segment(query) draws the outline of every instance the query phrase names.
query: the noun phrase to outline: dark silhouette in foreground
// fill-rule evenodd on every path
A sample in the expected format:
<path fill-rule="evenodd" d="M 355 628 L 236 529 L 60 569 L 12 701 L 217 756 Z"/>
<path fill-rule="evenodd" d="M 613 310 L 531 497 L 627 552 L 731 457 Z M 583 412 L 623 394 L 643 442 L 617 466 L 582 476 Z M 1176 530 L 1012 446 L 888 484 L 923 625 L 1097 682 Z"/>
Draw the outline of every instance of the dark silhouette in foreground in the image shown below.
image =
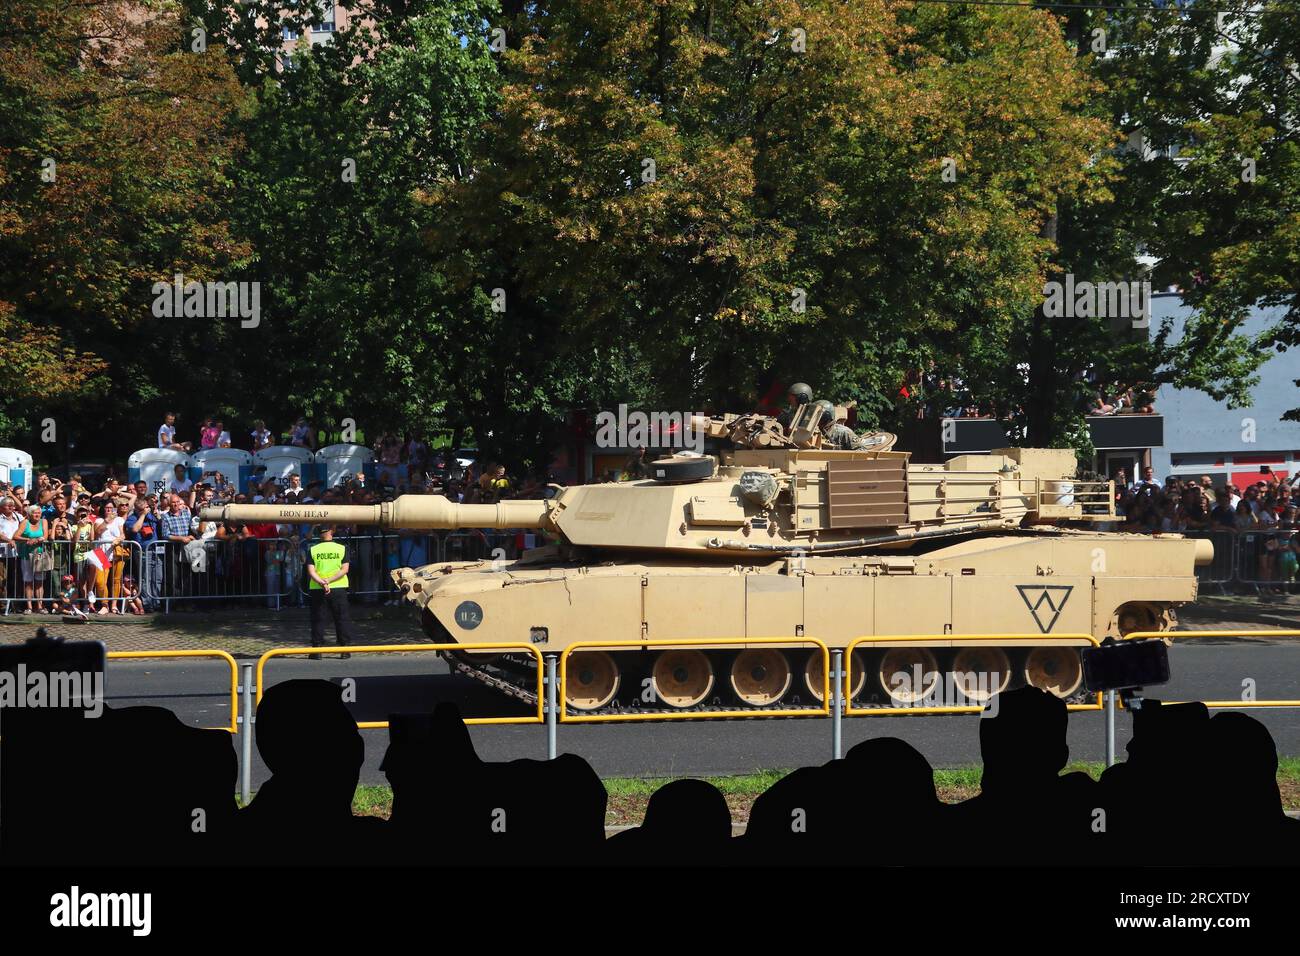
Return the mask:
<path fill-rule="evenodd" d="M 271 774 L 247 808 L 235 810 L 236 761 L 230 735 L 185 727 L 168 711 L 150 706 L 108 710 L 93 720 L 72 709 L 7 709 L 2 712 L 0 857 L 6 864 L 287 864 L 534 865 L 905 864 L 1258 863 L 1293 864 L 1300 853 L 1300 824 L 1285 817 L 1276 781 L 1277 753 L 1265 726 L 1243 713 L 1210 714 L 1201 704 L 1164 705 L 1152 700 L 1131 711 L 1135 727 L 1126 762 L 1106 770 L 1098 784 L 1082 773 L 1065 773 L 1067 713 L 1063 701 L 1031 687 L 1002 693 L 977 723 L 984 767 L 980 794 L 955 806 L 939 802 L 930 765 L 914 747 L 893 737 L 860 742 L 842 759 L 793 771 L 755 800 L 744 837 L 733 838 L 727 800 L 703 780 L 674 780 L 654 792 L 641 825 L 605 839 L 606 790 L 588 763 L 577 756 L 495 763 L 480 761 L 457 707 L 440 703 L 432 713 L 393 715 L 382 768 L 393 788 L 391 819 L 355 816 L 352 806 L 366 747 L 336 683 L 294 679 L 268 688 L 256 711 L 256 744 Z"/>

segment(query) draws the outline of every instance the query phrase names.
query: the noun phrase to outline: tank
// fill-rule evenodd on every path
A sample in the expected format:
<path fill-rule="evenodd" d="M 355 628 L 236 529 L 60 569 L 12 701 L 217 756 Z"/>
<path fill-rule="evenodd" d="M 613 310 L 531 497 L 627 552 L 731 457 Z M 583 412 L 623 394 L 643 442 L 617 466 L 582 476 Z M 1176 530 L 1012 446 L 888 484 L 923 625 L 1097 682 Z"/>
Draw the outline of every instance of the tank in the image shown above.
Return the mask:
<path fill-rule="evenodd" d="M 1115 521 L 1112 483 L 1079 480 L 1070 449 L 1008 448 L 934 464 L 913 463 L 886 432 L 869 436 L 865 450 L 825 448 L 814 408 L 810 420 L 785 427 L 758 414 L 696 417 L 712 455 L 678 455 L 652 462 L 646 480 L 555 488 L 553 499 L 462 505 L 437 496 L 406 496 L 374 506 L 235 505 L 203 510 L 204 518 L 270 522 L 316 522 L 419 530 L 475 528 L 536 530 L 546 543 L 513 560 L 454 561 L 395 570 L 392 576 L 430 641 L 464 645 L 449 655 L 455 668 L 511 696 L 535 702 L 534 658 L 474 650 L 480 642 L 529 641 L 548 654 L 588 640 L 627 642 L 627 649 L 578 649 L 570 657 L 563 694 L 573 711 L 821 708 L 824 686 L 821 652 L 802 642 L 812 638 L 842 649 L 859 636 L 932 636 L 925 641 L 887 641 L 855 648 L 845 695 L 861 706 L 910 706 L 934 697 L 936 687 L 955 688 L 963 701 L 980 704 L 1002 690 L 1028 683 L 1072 701 L 1083 697 L 1079 651 L 1087 640 L 1052 640 L 1058 634 L 1109 636 L 1174 627 L 1176 607 L 1197 597 L 1196 567 L 1212 561 L 1211 543 L 1171 534 L 1135 535 L 1099 529 L 1098 523 Z M 1004 634 L 1044 640 L 1044 645 L 997 639 L 957 646 L 950 637 Z M 751 645 L 707 641 L 765 639 Z"/>

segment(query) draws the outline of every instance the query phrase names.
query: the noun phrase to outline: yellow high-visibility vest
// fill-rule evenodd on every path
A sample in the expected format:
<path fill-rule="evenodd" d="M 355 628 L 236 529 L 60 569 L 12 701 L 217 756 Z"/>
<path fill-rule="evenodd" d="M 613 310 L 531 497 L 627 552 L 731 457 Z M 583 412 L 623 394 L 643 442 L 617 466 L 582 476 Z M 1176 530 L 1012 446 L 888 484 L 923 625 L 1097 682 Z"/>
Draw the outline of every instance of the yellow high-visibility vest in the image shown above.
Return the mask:
<path fill-rule="evenodd" d="M 328 579 L 339 571 L 346 558 L 346 548 L 342 545 L 329 540 L 317 543 L 310 548 L 310 563 L 315 566 L 317 573 L 323 578 Z M 345 575 L 330 585 L 331 588 L 348 588 L 348 579 Z M 312 577 L 309 581 L 309 589 L 322 589 L 322 585 Z"/>

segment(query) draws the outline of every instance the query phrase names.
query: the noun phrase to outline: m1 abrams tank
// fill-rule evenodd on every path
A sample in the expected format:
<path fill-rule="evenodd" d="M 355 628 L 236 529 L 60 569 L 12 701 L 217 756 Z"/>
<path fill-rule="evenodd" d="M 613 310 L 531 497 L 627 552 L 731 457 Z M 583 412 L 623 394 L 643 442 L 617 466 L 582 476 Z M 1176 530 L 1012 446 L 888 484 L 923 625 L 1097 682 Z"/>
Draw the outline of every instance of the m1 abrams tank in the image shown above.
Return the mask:
<path fill-rule="evenodd" d="M 413 529 L 536 529 L 550 540 L 516 559 L 444 562 L 392 572 L 431 642 L 462 644 L 465 651 L 449 654 L 456 668 L 514 696 L 535 702 L 534 658 L 473 650 L 478 643 L 530 641 L 549 654 L 586 641 L 626 641 L 626 649 L 579 649 L 569 659 L 563 693 L 570 711 L 820 708 L 825 690 L 821 653 L 807 639 L 842 648 L 861 635 L 933 637 L 862 645 L 854 650 L 846 696 L 862 705 L 909 706 L 929 696 L 939 681 L 975 704 L 1008 687 L 1029 683 L 1068 699 L 1081 699 L 1080 639 L 1054 639 L 1059 634 L 1106 636 L 1173 627 L 1176 607 L 1197 597 L 1196 567 L 1213 559 L 1210 543 L 1170 534 L 1151 536 L 1093 530 L 1092 523 L 1114 520 L 1112 483 L 1076 481 L 1073 450 L 1009 448 L 935 464 L 913 464 L 886 433 L 875 433 L 867 450 L 823 449 L 818 406 L 807 405 L 788 430 L 771 417 L 748 415 L 695 416 L 691 424 L 726 449 L 715 455 L 678 455 L 653 462 L 646 480 L 558 488 L 553 499 L 460 505 L 435 496 L 405 496 L 374 506 L 237 505 L 203 511 L 206 518 L 272 522 L 322 522 Z M 751 644 L 663 644 L 740 638 L 786 640 Z M 954 644 L 953 636 L 1005 634 L 1024 637 Z"/>

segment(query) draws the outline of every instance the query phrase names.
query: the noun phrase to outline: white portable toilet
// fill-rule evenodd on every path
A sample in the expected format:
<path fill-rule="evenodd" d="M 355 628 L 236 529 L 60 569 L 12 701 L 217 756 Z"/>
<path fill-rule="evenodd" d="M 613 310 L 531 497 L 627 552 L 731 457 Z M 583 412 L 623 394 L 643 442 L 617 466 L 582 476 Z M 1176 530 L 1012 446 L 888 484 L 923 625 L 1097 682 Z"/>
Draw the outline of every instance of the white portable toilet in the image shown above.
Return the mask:
<path fill-rule="evenodd" d="M 252 453 L 254 476 L 257 480 L 275 479 L 280 485 L 284 486 L 289 475 L 298 474 L 305 486 L 312 478 L 314 467 L 314 452 L 307 447 L 276 445 Z M 265 467 L 265 472 L 260 474 L 256 470 Z"/>
<path fill-rule="evenodd" d="M 5 447 L 0 449 L 0 481 L 8 482 L 12 486 L 20 486 L 28 490 L 34 479 L 33 470 L 33 459 L 31 455 L 18 449 Z"/>
<path fill-rule="evenodd" d="M 233 487 L 243 489 L 252 473 L 254 459 L 253 454 L 245 450 L 232 448 L 210 448 L 195 452 L 192 457 L 195 470 L 200 474 L 211 471 L 220 472 Z"/>
<path fill-rule="evenodd" d="M 128 481 L 132 483 L 142 480 L 146 482 L 150 492 L 157 493 L 165 490 L 174 477 L 174 469 L 177 464 L 185 466 L 188 477 L 192 467 L 190 456 L 174 448 L 143 448 L 128 457 Z"/>
<path fill-rule="evenodd" d="M 365 446 L 354 444 L 343 443 L 326 446 L 316 453 L 316 462 L 318 466 L 318 478 L 323 478 L 327 488 L 335 487 L 342 480 L 355 476 L 357 472 L 368 472 L 375 459 L 373 451 Z"/>

